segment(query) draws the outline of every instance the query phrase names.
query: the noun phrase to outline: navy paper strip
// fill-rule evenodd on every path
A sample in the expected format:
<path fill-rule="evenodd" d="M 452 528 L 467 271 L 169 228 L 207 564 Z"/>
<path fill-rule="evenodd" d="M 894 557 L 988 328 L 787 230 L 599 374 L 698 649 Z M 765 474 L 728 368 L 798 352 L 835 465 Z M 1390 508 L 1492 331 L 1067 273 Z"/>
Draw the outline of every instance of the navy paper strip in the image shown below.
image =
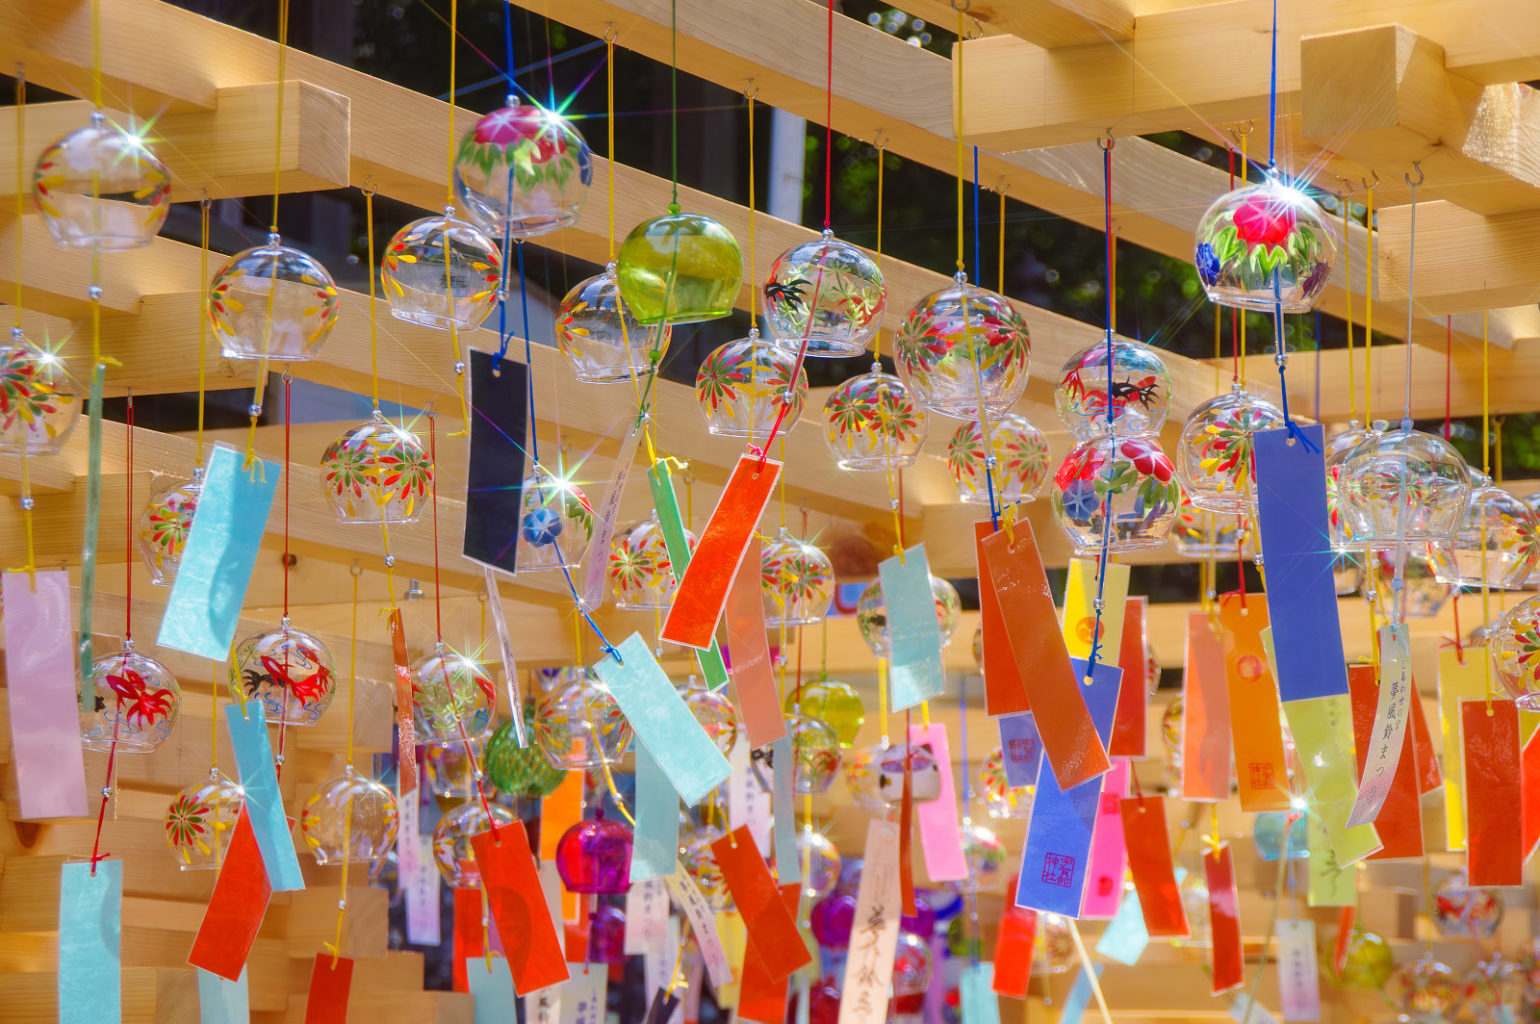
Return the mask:
<path fill-rule="evenodd" d="M 528 367 L 509 358 L 499 361 L 497 375 L 493 374 L 494 355 L 472 349 L 470 353 L 471 415 L 463 553 L 466 558 L 511 574 L 515 571 L 527 437 Z"/>

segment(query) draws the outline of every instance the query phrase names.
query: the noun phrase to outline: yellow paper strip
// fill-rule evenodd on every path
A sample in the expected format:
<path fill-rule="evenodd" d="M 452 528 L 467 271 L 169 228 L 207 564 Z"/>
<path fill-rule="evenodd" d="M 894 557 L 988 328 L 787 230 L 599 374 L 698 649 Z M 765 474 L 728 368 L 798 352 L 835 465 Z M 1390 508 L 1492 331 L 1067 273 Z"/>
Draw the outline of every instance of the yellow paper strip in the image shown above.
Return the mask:
<path fill-rule="evenodd" d="M 1379 850 L 1382 846 L 1371 823 L 1349 828 L 1346 823 L 1356 797 L 1356 758 L 1353 738 L 1350 697 L 1348 693 L 1283 702 L 1284 711 L 1295 740 L 1298 756 L 1308 787 L 1308 813 L 1318 816 L 1340 864 L 1350 865 Z"/>
<path fill-rule="evenodd" d="M 1442 648 L 1439 653 L 1439 711 L 1444 754 L 1443 767 L 1446 820 L 1446 848 L 1451 851 L 1465 850 L 1466 846 L 1466 827 L 1463 770 L 1463 744 L 1461 740 L 1459 702 L 1463 699 L 1483 699 L 1487 693 L 1488 672 L 1487 651 L 1484 647 L 1472 647 L 1465 650 L 1462 664 L 1459 650 Z"/>
<path fill-rule="evenodd" d="M 1357 868 L 1351 865 L 1344 867 L 1337 859 L 1323 823 L 1318 814 L 1310 813 L 1307 817 L 1308 859 L 1308 878 L 1307 901 L 1309 906 L 1355 906 L 1357 901 Z"/>
<path fill-rule="evenodd" d="M 1069 565 L 1063 611 L 1062 630 L 1070 657 L 1089 660 L 1096 623 L 1095 601 L 1097 594 L 1098 561 L 1093 559 L 1072 559 Z M 1097 663 L 1116 665 L 1120 649 L 1130 570 L 1129 566 L 1108 561 L 1103 588 L 1103 609 Z"/>

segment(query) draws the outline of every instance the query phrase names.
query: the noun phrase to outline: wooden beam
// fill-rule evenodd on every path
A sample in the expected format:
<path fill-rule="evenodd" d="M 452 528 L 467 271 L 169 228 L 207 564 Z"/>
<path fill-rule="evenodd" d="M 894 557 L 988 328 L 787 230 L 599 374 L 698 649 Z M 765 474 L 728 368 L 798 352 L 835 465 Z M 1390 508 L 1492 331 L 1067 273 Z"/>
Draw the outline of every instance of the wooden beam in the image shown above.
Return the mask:
<path fill-rule="evenodd" d="M 970 29 L 975 23 L 987 34 L 1007 33 L 1046 48 L 1068 47 L 1131 39 L 1135 29 L 1136 5 L 1125 0 L 974 0 L 964 6 Z M 955 31 L 956 11 L 948 0 L 900 0 L 899 8 L 921 15 L 944 30 Z"/>
<path fill-rule="evenodd" d="M 1380 211 L 1379 283 L 1384 297 L 1406 301 L 1410 269 L 1415 275 L 1410 282 L 1419 312 L 1435 314 L 1458 313 L 1500 306 L 1530 305 L 1540 300 L 1540 208 L 1487 218 L 1449 202 L 1435 201 L 1417 205 L 1415 258 L 1411 249 L 1411 206 L 1399 206 Z"/>

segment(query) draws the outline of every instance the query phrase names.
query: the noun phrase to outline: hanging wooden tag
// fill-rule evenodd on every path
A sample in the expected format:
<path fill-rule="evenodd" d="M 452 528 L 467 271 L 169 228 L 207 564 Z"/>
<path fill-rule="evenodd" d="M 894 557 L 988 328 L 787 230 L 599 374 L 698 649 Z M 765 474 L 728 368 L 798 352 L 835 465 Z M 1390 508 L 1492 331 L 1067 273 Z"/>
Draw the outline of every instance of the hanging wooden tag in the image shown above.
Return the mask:
<path fill-rule="evenodd" d="M 1224 663 L 1230 728 L 1241 807 L 1244 812 L 1288 810 L 1290 803 L 1277 687 L 1262 642 L 1262 630 L 1268 628 L 1268 606 L 1264 595 L 1229 593 L 1220 596 L 1220 622 L 1223 633 Z"/>
<path fill-rule="evenodd" d="M 1277 921 L 1277 973 L 1283 1020 L 1290 1022 L 1315 1022 L 1321 1019 L 1318 965 L 1314 922 L 1308 918 Z"/>
<path fill-rule="evenodd" d="M 1358 751 L 1360 782 L 1348 823 L 1352 826 L 1376 821 L 1394 780 L 1401 755 L 1412 698 L 1408 630 L 1404 624 L 1380 626 L 1378 635 L 1380 674 L 1375 711 L 1368 749 Z"/>
<path fill-rule="evenodd" d="M 857 889 L 857 905 L 849 948 L 845 963 L 837 1024 L 883 1024 L 887 1017 L 893 968 L 901 918 L 899 868 L 896 857 L 897 829 L 892 821 L 870 819 L 867 827 L 864 863 Z"/>

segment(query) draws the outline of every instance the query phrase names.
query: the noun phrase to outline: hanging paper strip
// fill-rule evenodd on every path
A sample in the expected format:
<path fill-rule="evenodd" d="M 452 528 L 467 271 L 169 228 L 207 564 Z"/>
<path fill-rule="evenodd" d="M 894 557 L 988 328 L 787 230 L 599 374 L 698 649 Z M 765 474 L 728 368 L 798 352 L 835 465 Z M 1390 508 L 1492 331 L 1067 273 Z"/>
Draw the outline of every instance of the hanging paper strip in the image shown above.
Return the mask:
<path fill-rule="evenodd" d="M 595 510 L 595 528 L 589 544 L 589 556 L 582 599 L 584 608 L 591 611 L 597 609 L 603 602 L 607 584 L 608 555 L 619 515 L 621 503 L 643 431 L 638 421 L 622 440 L 614 465 L 614 476 L 602 502 Z"/>
<path fill-rule="evenodd" d="M 667 880 L 668 889 L 687 918 L 714 988 L 719 988 L 733 983 L 733 975 L 714 922 L 714 911 L 691 876 L 681 866 Z"/>
<path fill-rule="evenodd" d="M 1241 809 L 1248 812 L 1289 809 L 1290 801 L 1277 688 L 1262 641 L 1262 631 L 1268 627 L 1268 607 L 1264 594 L 1228 593 L 1220 596 L 1220 623 L 1223 634 L 1224 663 L 1229 721 Z"/>
<path fill-rule="evenodd" d="M 507 955 L 515 992 L 524 995 L 567 980 L 568 973 L 556 925 L 548 908 L 523 822 L 516 820 L 511 824 L 471 836 L 471 843 L 493 921 Z"/>
<path fill-rule="evenodd" d="M 649 485 L 675 582 L 682 578 L 692 556 L 692 550 L 685 537 L 684 528 L 668 464 L 660 461 L 648 470 Z M 695 651 L 696 660 L 708 687 L 714 690 L 728 683 L 728 674 L 718 646 L 713 638 L 711 649 Z"/>
<path fill-rule="evenodd" d="M 663 641 L 701 649 L 711 648 L 729 589 L 743 559 L 745 549 L 771 495 L 782 468 L 780 463 L 746 454 L 741 456 L 721 495 L 679 582 L 661 634 Z"/>
<path fill-rule="evenodd" d="M 1383 848 L 1369 859 L 1411 858 L 1423 856 L 1421 802 L 1417 787 L 1414 729 L 1401 729 L 1400 751 L 1393 754 L 1396 760 L 1391 783 L 1386 787 L 1381 807 L 1373 821 Z M 1373 665 L 1355 665 L 1348 668 L 1358 769 L 1361 780 L 1360 797 L 1372 785 L 1368 775 L 1369 753 L 1376 743 L 1387 744 L 1376 710 L 1383 701 L 1388 682 L 1377 683 Z M 1381 674 L 1389 674 L 1395 667 L 1382 651 Z M 1410 707 L 1418 700 L 1412 691 L 1405 703 Z"/>
<path fill-rule="evenodd" d="M 997 720 L 1007 783 L 1012 787 L 1035 786 L 1042 757 L 1042 742 L 1037 730 L 1035 716 L 1030 711 L 1001 716 Z"/>
<path fill-rule="evenodd" d="M 1319 971 L 1317 959 L 1314 922 L 1308 919 L 1277 921 L 1277 967 L 1280 1005 L 1284 1020 L 1291 1022 L 1318 1022 L 1321 1018 L 1321 1010 L 1319 988 Z"/>
<path fill-rule="evenodd" d="M 635 632 L 618 646 L 620 661 L 609 655 L 593 666 L 629 722 L 637 739 L 643 743 L 687 806 L 694 806 L 729 777 L 731 770 L 724 756 L 701 726 L 658 663 L 648 643 Z"/>
<path fill-rule="evenodd" d="M 1124 893 L 1123 881 L 1126 857 L 1120 810 L 1121 799 L 1127 796 L 1131 766 L 1127 760 L 1114 760 L 1112 769 L 1102 777 L 1102 787 L 1094 828 L 1089 870 L 1081 912 L 1081 918 L 1103 920 L 1112 918 L 1117 912 Z"/>
<path fill-rule="evenodd" d="M 1119 662 L 1130 569 L 1129 565 L 1107 561 L 1102 588 L 1103 610 L 1098 631 L 1095 603 L 1098 597 L 1098 560 L 1072 558 L 1069 563 L 1061 628 L 1069 654 L 1074 658 L 1089 661 L 1094 642 L 1099 663 L 1115 664 Z"/>
<path fill-rule="evenodd" d="M 778 871 L 783 882 L 800 880 L 800 858 L 795 838 L 795 820 L 796 810 L 793 792 L 793 778 L 795 767 L 795 758 L 789 736 L 774 741 L 770 749 L 772 784 L 773 848 Z"/>
<path fill-rule="evenodd" d="M 248 701 L 245 705 L 231 704 L 225 707 L 227 725 L 236 759 L 247 812 L 260 849 L 268 878 L 275 892 L 297 891 L 305 888 L 292 837 L 290 823 L 284 811 L 261 701 Z"/>
<path fill-rule="evenodd" d="M 1129 966 L 1136 965 L 1147 945 L 1150 937 L 1144 923 L 1143 914 L 1136 891 L 1130 891 L 1125 896 L 1116 914 L 1104 930 L 1095 947 L 1098 954 Z"/>
<path fill-rule="evenodd" d="M 504 957 L 473 956 L 461 961 L 467 977 L 468 990 L 474 1001 L 473 1024 L 506 1024 L 517 1019 L 518 1009 L 509 963 Z"/>
<path fill-rule="evenodd" d="M 214 889 L 187 960 L 189 964 L 234 982 L 241 977 L 273 891 L 263 865 L 262 854 L 252 827 L 249 806 L 241 811 L 231 835 L 230 843 L 214 884 Z"/>
<path fill-rule="evenodd" d="M 1455 649 L 1439 650 L 1439 674 L 1438 685 L 1440 720 L 1443 745 L 1443 776 L 1447 849 L 1451 851 L 1465 850 L 1466 846 L 1465 778 L 1459 706 L 1462 700 L 1484 698 L 1490 684 L 1495 683 L 1486 651 L 1479 647 L 1463 653 Z"/>
<path fill-rule="evenodd" d="M 484 598 L 489 608 L 498 644 L 506 699 L 514 736 L 519 747 L 526 747 L 529 742 L 522 711 L 524 705 L 518 682 L 519 672 L 509 630 L 503 609 L 495 575 L 491 568 L 483 566 Z M 606 559 L 595 558 L 596 563 L 605 565 Z"/>
<path fill-rule="evenodd" d="M 810 956 L 797 928 L 795 914 L 787 909 L 773 878 L 747 828 L 740 828 L 712 843 L 712 848 L 725 882 L 748 933 L 751 952 L 756 950 L 769 977 L 778 981 L 809 962 Z"/>
<path fill-rule="evenodd" d="M 554 861 L 560 839 L 570 827 L 578 822 L 583 817 L 584 772 L 567 772 L 555 790 L 542 799 L 540 807 L 539 856 L 540 861 Z"/>
<path fill-rule="evenodd" d="M 1032 707 L 1045 752 L 1061 785 L 1073 787 L 1108 770 L 1110 766 L 1105 747 L 1081 693 L 1082 685 L 1066 650 L 1043 563 L 1028 522 L 1015 524 L 1015 543 L 1002 531 L 980 543 L 989 577 L 986 585 L 994 591 L 1007 627 L 1011 650 Z"/>
<path fill-rule="evenodd" d="M 78 661 L 79 679 L 89 679 L 94 661 L 93 638 L 93 619 L 96 572 L 96 550 L 98 545 L 101 493 L 102 457 L 102 410 L 105 364 L 98 362 L 93 366 L 88 401 L 88 446 L 86 504 L 86 515 L 82 550 Z M 80 686 L 77 698 L 79 712 L 87 714 L 93 712 L 94 689 Z"/>
<path fill-rule="evenodd" d="M 752 931 L 746 931 L 746 947 L 742 963 L 741 984 L 737 1016 L 741 1019 L 767 1024 L 782 1024 L 786 1013 L 787 977 L 775 978 L 767 971 L 765 955 L 756 948 L 756 941 Z M 789 915 L 795 919 L 801 887 L 799 883 L 780 887 L 779 896 Z"/>
<path fill-rule="evenodd" d="M 1093 996 L 1092 986 L 1083 966 L 1077 972 L 1076 977 L 1066 998 L 1059 1017 L 1059 1024 L 1081 1024 Z M 1095 977 L 1100 978 L 1105 965 L 1099 963 L 1094 966 Z"/>
<path fill-rule="evenodd" d="M 483 956 L 486 951 L 487 939 L 495 939 L 495 929 L 483 927 L 483 906 L 481 889 L 453 888 L 453 928 L 452 959 L 454 970 L 454 992 L 469 992 L 464 966 L 467 960 Z"/>
<path fill-rule="evenodd" d="M 625 906 L 626 923 L 623 951 L 629 955 L 643 954 L 663 940 L 669 915 L 669 899 L 667 879 L 651 879 L 643 881 L 634 881 L 627 892 Z"/>
<path fill-rule="evenodd" d="M 1416 698 L 1411 688 L 1409 634 L 1405 624 L 1381 626 L 1378 632 L 1380 671 L 1377 704 L 1367 750 L 1358 750 L 1360 784 L 1348 822 L 1349 826 L 1369 823 L 1377 819 L 1394 780 L 1401 755 L 1411 701 Z"/>
<path fill-rule="evenodd" d="M 258 458 L 249 469 L 243 467 L 243 455 L 228 447 L 215 445 L 187 537 L 180 566 L 173 583 L 158 633 L 157 644 L 217 661 L 226 661 L 279 479 L 284 467 Z"/>
<path fill-rule="evenodd" d="M 768 644 L 761 578 L 761 541 L 756 537 L 752 539 L 729 593 L 725 613 L 728 644 L 732 659 L 731 677 L 735 704 L 743 723 L 748 748 L 761 747 L 787 735 L 786 722 L 777 693 Z"/>
<path fill-rule="evenodd" d="M 515 573 L 522 505 L 528 424 L 528 367 L 508 359 L 498 360 L 494 354 L 471 349 L 470 358 L 471 421 L 469 432 L 463 554 L 466 558 L 510 574 Z M 602 554 L 598 561 L 603 564 L 607 548 L 590 548 Z"/>
<path fill-rule="evenodd" d="M 635 766 L 635 824 L 629 875 L 632 882 L 663 877 L 673 873 L 676 865 L 679 842 L 679 798 L 668 779 L 642 743 L 634 746 Z"/>
<path fill-rule="evenodd" d="M 644 1024 L 674 1024 L 680 1018 L 680 996 L 660 988 L 655 991 Z"/>
<path fill-rule="evenodd" d="M 197 969 L 200 1018 L 200 1024 L 249 1024 L 250 1017 L 247 975 L 244 968 L 237 980 L 231 981 L 203 969 Z"/>
<path fill-rule="evenodd" d="M 398 800 L 399 814 L 397 845 L 399 888 L 404 898 L 408 943 L 437 947 L 441 941 L 440 900 L 440 876 L 432 854 L 431 837 L 419 834 L 420 805 L 415 794 Z"/>
<path fill-rule="evenodd" d="M 1312 816 L 1318 816 L 1339 863 L 1346 867 L 1381 849 L 1381 844 L 1372 825 L 1347 826 L 1347 819 L 1356 795 L 1356 766 L 1350 697 L 1345 694 L 1285 701 L 1284 712 L 1295 742 L 1296 754 L 1308 788 L 1307 799 Z"/>
<path fill-rule="evenodd" d="M 1261 1004 L 1253 1001 L 1247 993 L 1241 992 L 1235 996 L 1229 1010 L 1229 1015 L 1236 1024 L 1282 1024 L 1279 1020 Z"/>
<path fill-rule="evenodd" d="M 986 713 L 991 716 L 1021 713 L 1029 710 L 1025 687 L 1012 652 L 1005 621 L 993 588 L 989 586 L 986 561 L 982 545 L 984 540 L 996 532 L 992 521 L 975 522 L 981 629 L 981 669 L 984 681 Z"/>
<path fill-rule="evenodd" d="M 36 571 L 34 588 L 27 572 L 7 572 L 0 579 L 0 596 L 4 609 L 6 685 L 14 766 L 19 794 L 19 817 L 24 820 L 87 815 L 84 758 L 80 738 L 80 721 L 75 693 L 78 687 L 71 632 L 69 578 L 65 570 Z M 85 685 L 78 688 L 94 698 L 95 686 Z"/>
<path fill-rule="evenodd" d="M 1239 916 L 1238 896 L 1229 844 L 1223 842 L 1218 848 L 1205 850 L 1202 856 L 1207 889 L 1212 943 L 1211 993 L 1217 995 L 1237 988 L 1244 983 L 1244 956 Z"/>
<path fill-rule="evenodd" d="M 746 743 L 736 743 L 728 755 L 732 771 L 728 785 L 728 816 L 730 828 L 748 827 L 758 846 L 763 849 L 770 846 L 771 796 L 759 782 L 752 769 L 752 755 Z"/>
<path fill-rule="evenodd" d="M 1017 905 L 1078 918 L 1085 886 L 1095 820 L 1100 804 L 1101 778 L 1093 778 L 1062 790 L 1049 759 L 1043 760 L 1027 834 L 1015 901 Z M 1071 664 L 1076 674 L 1090 673 L 1092 684 L 1082 688 L 1092 721 L 1101 742 L 1110 734 L 1122 671 L 1113 665 L 1101 664 L 1091 666 L 1077 659 Z"/>
<path fill-rule="evenodd" d="M 988 960 L 962 964 L 959 970 L 958 986 L 962 1021 L 966 1024 L 1000 1024 L 999 1002 L 994 990 L 994 964 Z"/>
<path fill-rule="evenodd" d="M 1331 570 L 1333 555 L 1328 529 L 1322 426 L 1291 427 L 1304 435 L 1301 441 L 1290 441 L 1288 428 L 1260 431 L 1253 435 L 1259 528 L 1267 575 L 1267 600 L 1276 653 L 1276 677 L 1281 699 L 1286 702 L 1347 693 L 1345 660 L 1338 621 L 1338 602 Z"/>
<path fill-rule="evenodd" d="M 1426 794 L 1439 789 L 1444 782 L 1437 755 L 1434 749 L 1423 703 L 1414 673 L 1412 690 L 1420 695 L 1412 702 L 1411 724 L 1415 739 L 1416 769 L 1419 794 Z"/>
<path fill-rule="evenodd" d="M 916 810 L 927 874 L 932 882 L 959 881 L 968 879 L 969 869 L 963 850 L 952 761 L 945 726 L 936 722 L 928 726 L 910 726 L 908 740 L 912 747 L 928 743 L 940 773 L 940 794 L 937 799 L 918 804 Z"/>
<path fill-rule="evenodd" d="M 312 970 L 305 1010 L 305 1024 L 346 1024 L 354 961 L 346 957 L 335 957 L 325 952 L 317 954 Z"/>
<path fill-rule="evenodd" d="M 891 651 L 890 686 L 890 711 L 899 712 L 938 696 L 943 692 L 945 683 L 940 632 L 924 545 L 920 544 L 878 563 Z"/>
<path fill-rule="evenodd" d="M 564 988 L 560 1019 L 560 1024 L 604 1024 L 606 1015 L 608 970 L 605 965 L 586 963 L 573 969 L 571 978 Z"/>
<path fill-rule="evenodd" d="M 1167 822 L 1164 797 L 1142 795 L 1120 801 L 1123 831 L 1130 871 L 1138 897 L 1146 931 L 1152 938 L 1184 938 L 1191 934 L 1175 873 Z"/>
<path fill-rule="evenodd" d="M 898 827 L 891 821 L 873 819 L 868 822 L 864 848 L 865 858 L 858 885 L 856 913 L 843 975 L 838 1024 L 883 1024 L 887 1017 L 889 994 L 899 930 L 901 897 L 898 858 Z"/>
<path fill-rule="evenodd" d="M 1522 807 L 1521 764 L 1517 707 L 1511 700 L 1464 700 L 1460 706 L 1466 788 L 1467 840 L 1466 872 L 1469 886 L 1522 886 L 1524 859 L 1522 815 L 1514 810 Z"/>
<path fill-rule="evenodd" d="M 1356 906 L 1358 869 L 1353 865 L 1344 865 L 1338 860 L 1321 817 L 1312 809 L 1306 811 L 1308 881 L 1307 886 L 1307 905 L 1312 906 Z"/>
<path fill-rule="evenodd" d="M 1037 925 L 1037 914 L 1034 910 L 1007 905 L 1001 913 L 994 953 L 994 961 L 997 966 L 993 979 L 993 988 L 996 993 L 1021 999 L 1026 997 L 1030 979 Z"/>
<path fill-rule="evenodd" d="M 1155 681 L 1148 678 L 1149 662 L 1145 650 L 1146 621 L 1148 614 L 1148 597 L 1133 596 L 1126 598 L 1121 639 L 1117 663 L 1124 673 L 1112 736 L 1108 746 L 1109 756 L 1143 758 L 1146 752 L 1146 720 L 1150 689 Z"/>
<path fill-rule="evenodd" d="M 121 952 L 122 860 L 97 861 L 93 876 L 91 862 L 69 862 L 62 865 L 60 883 L 57 989 L 58 995 L 58 1019 L 61 1024 L 102 1024 L 122 1018 L 121 977 Z"/>
<path fill-rule="evenodd" d="M 1535 732 L 1523 745 L 1521 757 L 1522 829 L 1522 850 L 1526 861 L 1534 854 L 1540 842 L 1540 732 Z"/>
<path fill-rule="evenodd" d="M 1207 613 L 1199 611 L 1187 615 L 1186 658 L 1183 682 L 1181 732 L 1181 793 L 1185 800 L 1212 802 L 1228 799 L 1230 792 L 1231 748 L 1224 650 Z"/>
<path fill-rule="evenodd" d="M 414 692 L 403 622 L 400 609 L 392 609 L 388 622 L 392 645 L 395 682 L 395 698 L 397 733 L 398 788 L 401 796 L 406 797 L 415 792 L 418 782 L 418 769 L 414 717 Z"/>

